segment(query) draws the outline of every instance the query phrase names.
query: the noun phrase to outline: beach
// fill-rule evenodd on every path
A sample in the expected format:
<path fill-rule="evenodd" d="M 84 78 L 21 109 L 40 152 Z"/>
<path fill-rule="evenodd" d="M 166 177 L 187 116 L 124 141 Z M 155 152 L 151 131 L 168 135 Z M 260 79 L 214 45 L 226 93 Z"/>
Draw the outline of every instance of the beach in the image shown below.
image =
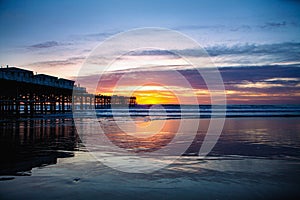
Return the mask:
<path fill-rule="evenodd" d="M 196 155 L 199 150 L 199 142 L 207 128 L 209 119 L 188 119 L 192 122 L 200 124 L 196 137 L 189 149 L 179 158 L 164 168 L 148 174 L 138 173 L 127 173 L 115 170 L 96 160 L 83 145 L 78 136 L 72 119 L 58 118 L 46 118 L 6 121 L 1 121 L 1 158 L 5 161 L 1 163 L 0 199 L 40 199 L 42 195 L 44 199 L 87 199 L 91 198 L 108 199 L 151 199 L 155 198 L 164 199 L 281 199 L 296 199 L 300 194 L 298 189 L 300 185 L 300 134 L 300 117 L 241 117 L 227 118 L 221 136 L 212 151 L 204 158 L 200 158 Z M 113 120 L 108 117 L 100 117 L 99 121 L 111 128 L 111 134 L 116 134 L 116 128 L 109 126 Z M 181 119 L 167 119 L 168 127 L 176 127 Z M 141 116 L 134 119 L 139 123 L 143 122 Z M 109 137 L 117 143 L 119 138 Z M 174 160 L 170 157 L 165 159 Z"/>
<path fill-rule="evenodd" d="M 277 199 L 300 200 L 300 11 L 300 1 L 291 0 L 253 1 L 182 1 L 142 0 L 60 1 L 4 1 L 0 3 L 0 26 L 2 30 L 0 34 L 0 200 L 83 200 L 90 199 L 113 200 L 200 200 L 270 200 Z"/>

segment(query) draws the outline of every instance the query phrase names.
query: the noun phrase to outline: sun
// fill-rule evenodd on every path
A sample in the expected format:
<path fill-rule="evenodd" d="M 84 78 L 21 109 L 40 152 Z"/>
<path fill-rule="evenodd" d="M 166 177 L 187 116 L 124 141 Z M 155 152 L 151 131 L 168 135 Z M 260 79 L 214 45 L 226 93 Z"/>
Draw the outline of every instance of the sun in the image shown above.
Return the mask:
<path fill-rule="evenodd" d="M 161 85 L 155 84 L 144 85 L 138 88 L 133 94 L 137 99 L 137 103 L 140 104 L 147 104 L 151 105 L 158 104 L 178 104 L 178 100 L 174 93 L 165 87 Z"/>

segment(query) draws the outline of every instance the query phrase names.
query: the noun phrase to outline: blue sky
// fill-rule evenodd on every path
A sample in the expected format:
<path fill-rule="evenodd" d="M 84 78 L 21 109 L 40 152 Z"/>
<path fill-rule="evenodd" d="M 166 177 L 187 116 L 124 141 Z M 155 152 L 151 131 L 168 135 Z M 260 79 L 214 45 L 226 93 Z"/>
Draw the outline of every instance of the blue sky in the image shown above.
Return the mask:
<path fill-rule="evenodd" d="M 156 0 L 152 1 L 140 0 L 127 0 L 129 1 L 115 0 L 85 1 L 81 0 L 73 1 L 69 0 L 57 1 L 40 1 L 36 0 L 24 1 L 4 1 L 1 1 L 1 27 L 6 27 L 1 34 L 1 44 L 9 42 L 23 42 L 21 43 L 37 42 L 45 40 L 61 40 L 66 39 L 73 34 L 83 34 L 100 33 L 110 31 L 122 31 L 133 28 L 149 26 L 165 27 L 175 29 L 189 29 L 220 26 L 233 26 L 231 27 L 248 26 L 252 27 L 259 26 L 270 26 L 274 27 L 282 23 L 286 23 L 287 27 L 290 25 L 297 25 L 300 16 L 299 11 L 300 5 L 295 1 L 232 1 L 200 1 Z M 289 38 L 277 38 L 287 41 L 295 38 L 299 30 L 295 30 L 288 33 Z"/>
<path fill-rule="evenodd" d="M 189 36 L 201 44 L 211 55 L 214 62 L 220 67 L 229 67 L 244 68 L 245 73 L 253 67 L 261 66 L 266 68 L 278 65 L 289 70 L 293 66 L 296 70 L 296 77 L 292 77 L 293 84 L 289 83 L 289 87 L 294 95 L 295 102 L 299 97 L 299 80 L 300 46 L 300 1 L 287 0 L 259 1 L 261 0 L 247 1 L 230 0 L 224 1 L 215 0 L 209 1 L 203 1 L 155 0 L 151 1 L 141 0 L 115 0 L 85 1 L 81 0 L 73 1 L 69 0 L 57 1 L 47 0 L 43 1 L 33 0 L 26 1 L 2 0 L 0 4 L 0 24 L 1 28 L 0 39 L 0 65 L 13 65 L 36 71 L 40 73 L 45 73 L 67 78 L 75 77 L 81 65 L 92 50 L 101 42 L 114 34 L 135 28 L 150 27 L 161 27 L 179 31 Z M 250 81 L 249 86 L 252 91 L 255 86 L 263 87 L 248 79 L 238 81 L 243 84 Z M 259 82 L 277 77 L 273 73 Z M 276 90 L 279 85 L 272 84 Z M 291 75 L 286 74 L 284 78 Z"/>

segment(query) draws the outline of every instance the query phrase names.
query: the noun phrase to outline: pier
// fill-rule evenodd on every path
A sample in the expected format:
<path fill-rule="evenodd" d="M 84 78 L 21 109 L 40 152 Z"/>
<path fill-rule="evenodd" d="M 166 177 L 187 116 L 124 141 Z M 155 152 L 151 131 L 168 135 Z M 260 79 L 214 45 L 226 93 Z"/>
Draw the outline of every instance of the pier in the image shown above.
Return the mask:
<path fill-rule="evenodd" d="M 113 95 L 114 96 L 107 96 L 99 94 L 97 95 L 95 95 L 95 107 L 96 109 L 107 108 L 111 108 L 112 104 L 115 107 L 122 107 L 127 106 L 132 107 L 136 105 L 136 97 L 129 97 Z"/>
<path fill-rule="evenodd" d="M 21 115 L 48 114 L 52 114 L 70 112 L 73 110 L 81 110 L 92 109 L 94 106 L 96 109 L 109 108 L 113 105 L 122 106 L 127 106 L 131 107 L 136 105 L 136 97 L 111 96 L 107 96 L 99 94 L 91 94 L 86 91 L 86 88 L 74 84 L 74 81 L 44 74 L 34 74 L 33 71 L 23 69 L 15 67 L 8 67 L 0 68 L 0 83 L 1 87 L 0 94 L 0 112 L 1 116 L 14 115 L 12 116 Z"/>

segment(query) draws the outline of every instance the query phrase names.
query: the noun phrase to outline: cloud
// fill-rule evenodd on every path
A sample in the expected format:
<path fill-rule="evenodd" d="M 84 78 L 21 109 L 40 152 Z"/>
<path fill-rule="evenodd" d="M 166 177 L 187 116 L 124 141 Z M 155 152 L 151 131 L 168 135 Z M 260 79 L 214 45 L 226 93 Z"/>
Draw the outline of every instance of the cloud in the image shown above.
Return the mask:
<path fill-rule="evenodd" d="M 297 103 L 300 99 L 300 75 L 300 69 L 299 65 L 288 66 L 280 65 L 276 66 L 256 66 L 232 67 L 218 68 L 222 76 L 226 90 L 227 97 L 229 103 L 239 103 L 243 102 L 254 103 Z M 195 93 L 201 97 L 209 96 L 206 84 L 204 80 L 195 69 L 183 69 L 181 70 L 177 70 L 190 84 L 193 88 L 185 88 L 181 81 L 176 76 L 170 76 L 173 74 L 170 70 L 146 71 L 137 71 L 133 70 L 127 71 L 118 71 L 102 74 L 100 82 L 99 81 L 99 75 L 94 75 L 77 77 L 77 79 L 81 85 L 88 87 L 89 91 L 94 91 L 95 88 L 91 89 L 89 87 L 95 83 L 99 82 L 98 91 L 102 93 L 110 93 L 120 79 L 125 76 L 128 79 L 120 86 L 123 88 L 140 86 L 145 79 L 150 83 L 159 83 L 167 81 L 169 88 L 179 89 L 183 96 Z M 212 71 L 212 69 L 207 68 L 207 72 Z"/>
<path fill-rule="evenodd" d="M 242 55 L 242 54 L 250 56 L 251 55 L 268 55 L 266 54 L 275 55 L 281 55 L 285 57 L 288 56 L 300 61 L 299 55 L 300 53 L 300 43 L 285 42 L 287 43 L 267 44 L 240 44 L 229 46 L 231 45 L 217 45 L 206 47 L 205 49 L 210 56 L 215 56 L 238 55 Z M 158 50 L 154 49 L 152 50 L 148 50 L 132 52 L 128 55 L 134 56 L 155 55 L 174 55 L 174 53 L 185 56 L 195 57 L 202 56 L 206 56 L 201 50 L 193 49 L 174 49 L 169 51 L 165 50 Z"/>
<path fill-rule="evenodd" d="M 121 32 L 122 31 L 118 31 L 116 30 L 114 31 L 110 31 L 94 33 L 84 34 L 74 34 L 70 36 L 70 39 L 73 40 L 91 41 L 101 41 L 112 36 Z"/>
<path fill-rule="evenodd" d="M 36 62 L 29 64 L 29 66 L 46 67 L 52 67 L 61 66 L 59 67 L 68 66 L 77 65 L 79 63 L 83 62 L 85 58 L 86 57 L 80 56 L 78 57 L 71 57 L 66 59 L 60 60 L 54 60 L 44 61 Z"/>
<path fill-rule="evenodd" d="M 267 79 L 264 81 L 270 82 L 277 81 L 281 81 L 285 82 L 290 81 L 299 81 L 300 79 L 298 78 L 279 78 L 278 77 L 274 78 Z"/>
<path fill-rule="evenodd" d="M 240 83 L 243 81 L 252 81 L 256 82 L 259 81 L 263 81 L 270 82 L 271 79 L 274 84 L 276 82 L 281 83 L 283 79 L 290 80 L 284 82 L 290 82 L 290 81 L 294 82 L 296 80 L 300 81 L 299 80 L 300 69 L 299 65 L 284 65 L 270 66 L 266 65 L 266 66 L 234 67 L 224 68 L 220 68 L 219 70 L 222 75 L 224 82 L 229 83 Z"/>
<path fill-rule="evenodd" d="M 273 83 L 263 82 L 265 81 L 257 82 L 253 82 L 245 81 L 237 85 L 236 86 L 236 87 L 241 88 L 260 88 L 258 89 L 265 88 L 282 87 L 287 87 L 283 84 Z"/>
<path fill-rule="evenodd" d="M 283 22 L 268 22 L 261 26 L 260 27 L 264 29 L 271 28 L 269 29 L 284 27 L 288 25 L 285 21 L 281 21 Z"/>
<path fill-rule="evenodd" d="M 206 47 L 205 50 L 207 51 L 208 55 L 201 50 L 195 49 L 174 49 L 169 51 L 163 50 L 148 50 L 133 52 L 128 54 L 127 58 L 141 56 L 169 56 L 169 58 L 177 59 L 181 56 L 186 57 L 198 57 L 205 58 L 209 56 L 213 58 L 217 66 L 227 66 L 260 65 L 265 65 L 290 64 L 296 64 L 300 63 L 300 43 L 284 42 L 286 43 L 266 44 L 251 44 L 223 45 L 217 45 Z"/>
<path fill-rule="evenodd" d="M 289 87 L 293 87 L 300 83 L 300 67 L 297 65 L 293 66 L 260 66 L 252 67 L 254 66 L 235 67 L 231 67 L 219 68 L 219 71 L 222 76 L 225 85 L 232 86 L 242 85 L 247 82 L 248 83 L 255 83 L 276 84 L 283 86 Z M 131 81 L 134 80 L 137 84 L 141 78 L 141 77 L 145 77 L 150 82 L 157 82 L 161 78 L 167 78 L 170 85 L 177 86 L 181 84 L 176 81 L 177 77 L 170 77 L 172 70 L 156 70 L 150 71 L 145 69 L 140 71 L 136 70 L 126 70 L 118 71 L 102 74 L 102 78 L 101 80 L 109 85 L 115 83 L 115 79 L 119 79 L 123 76 L 132 77 Z M 196 69 L 177 69 L 176 71 L 186 78 L 190 82 L 193 87 L 197 88 L 201 88 L 206 85 L 203 79 Z M 99 74 L 95 75 L 78 77 L 79 80 L 91 80 L 92 83 L 99 81 Z M 213 73 L 212 69 L 206 68 L 208 69 L 200 69 L 200 74 L 202 70 L 206 70 L 206 73 L 210 72 Z M 133 82 L 128 82 L 129 84 Z"/>
<path fill-rule="evenodd" d="M 213 29 L 218 29 L 222 28 L 223 29 L 227 26 L 221 25 L 181 25 L 183 26 L 179 26 L 173 27 L 173 29 L 181 31 L 190 30 L 198 30 Z"/>
<path fill-rule="evenodd" d="M 299 26 L 297 25 L 299 24 L 293 21 L 268 21 L 263 23 L 257 24 L 247 24 L 225 25 L 221 24 L 205 25 L 201 25 L 199 24 L 179 26 L 173 27 L 174 30 L 185 31 L 209 31 L 228 32 L 235 32 L 239 31 L 242 32 L 246 32 L 254 30 L 260 30 L 265 31 L 269 29 L 284 28 L 295 27 Z"/>
<path fill-rule="evenodd" d="M 170 56 L 178 58 L 178 56 L 172 52 L 170 51 L 164 50 L 160 50 L 154 49 L 152 50 L 148 49 L 150 50 L 137 51 L 133 51 L 128 54 L 128 55 L 133 56 L 154 56 L 152 55 L 157 56 Z"/>
<path fill-rule="evenodd" d="M 61 42 L 50 40 L 52 41 L 47 41 L 31 45 L 26 48 L 33 50 L 42 49 L 47 49 L 55 47 L 66 46 L 75 45 L 81 42 L 89 42 L 102 41 L 102 40 L 118 33 L 120 32 L 118 31 L 113 31 L 115 32 L 109 31 L 107 32 L 103 32 L 87 34 L 76 34 L 69 36 L 68 41 L 70 42 Z"/>
<path fill-rule="evenodd" d="M 230 46 L 226 45 L 219 45 L 208 47 L 206 49 L 210 56 L 231 55 L 238 55 L 245 54 L 250 56 L 251 55 L 264 55 L 268 54 L 275 55 L 279 55 L 292 57 L 297 60 L 300 60 L 299 58 L 300 48 L 300 43 L 291 43 L 285 42 L 287 43 L 267 44 L 242 44 Z"/>
<path fill-rule="evenodd" d="M 59 46 L 62 44 L 56 41 L 46 41 L 46 42 L 35 44 L 28 47 L 32 49 L 37 49 L 50 48 L 54 47 Z"/>

